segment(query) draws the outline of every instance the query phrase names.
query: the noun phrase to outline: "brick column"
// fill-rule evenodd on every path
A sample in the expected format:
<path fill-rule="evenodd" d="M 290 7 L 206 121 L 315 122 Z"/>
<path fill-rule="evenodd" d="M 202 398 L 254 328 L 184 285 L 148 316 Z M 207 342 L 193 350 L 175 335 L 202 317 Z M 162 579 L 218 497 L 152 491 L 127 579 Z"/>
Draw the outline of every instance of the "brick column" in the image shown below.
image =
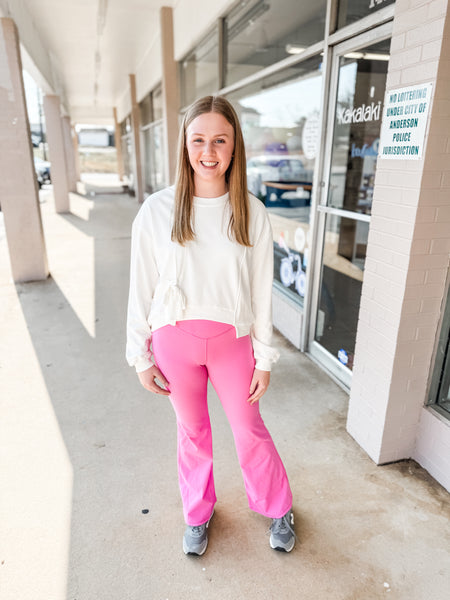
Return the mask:
<path fill-rule="evenodd" d="M 48 275 L 47 258 L 40 211 L 37 183 L 34 167 L 32 145 L 25 98 L 18 32 L 14 20 L 7 18 L 0 18 L 0 43 L 4 57 L 0 62 L 0 156 L 0 200 L 3 213 L 13 279 L 17 282 L 21 282 L 45 279 Z"/>
<path fill-rule="evenodd" d="M 53 188 L 56 212 L 59 213 L 65 213 L 70 212 L 70 206 L 65 147 L 62 121 L 61 117 L 59 96 L 54 95 L 44 95 L 44 108 L 46 123 L 47 140 L 48 140 L 51 168 L 51 177 Z"/>
<path fill-rule="evenodd" d="M 162 69 L 162 87 L 163 109 L 163 117 L 165 137 L 165 153 L 166 171 L 169 183 L 173 183 L 175 179 L 176 167 L 176 152 L 178 133 L 178 122 L 179 98 L 177 72 L 177 66 L 174 56 L 173 27 L 173 11 L 171 7 L 162 7 L 160 14 Z"/>
<path fill-rule="evenodd" d="M 413 457 L 418 427 L 427 397 L 427 385 L 437 333 L 449 263 L 450 241 L 450 61 L 450 20 L 447 1 L 425 1 L 397 0 L 386 90 L 431 82 L 433 87 L 422 160 L 378 160 L 375 183 L 374 197 L 355 353 L 355 362 L 347 425 L 348 431 L 378 464 Z"/>

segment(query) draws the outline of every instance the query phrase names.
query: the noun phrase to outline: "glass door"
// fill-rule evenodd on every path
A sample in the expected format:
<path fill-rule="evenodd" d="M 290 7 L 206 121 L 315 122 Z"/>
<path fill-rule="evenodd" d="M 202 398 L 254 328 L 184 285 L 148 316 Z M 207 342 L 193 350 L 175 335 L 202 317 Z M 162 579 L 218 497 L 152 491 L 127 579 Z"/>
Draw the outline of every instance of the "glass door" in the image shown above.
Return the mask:
<path fill-rule="evenodd" d="M 385 36 L 381 39 L 373 31 L 355 40 L 345 42 L 334 48 L 330 95 L 329 114 L 323 180 L 323 193 L 317 208 L 318 233 L 317 262 L 320 266 L 313 283 L 315 290 L 315 302 L 311 322 L 309 351 L 317 359 L 345 385 L 350 388 L 361 293 L 368 236 L 388 63 L 390 42 L 386 35 L 387 27 L 377 29 Z"/>

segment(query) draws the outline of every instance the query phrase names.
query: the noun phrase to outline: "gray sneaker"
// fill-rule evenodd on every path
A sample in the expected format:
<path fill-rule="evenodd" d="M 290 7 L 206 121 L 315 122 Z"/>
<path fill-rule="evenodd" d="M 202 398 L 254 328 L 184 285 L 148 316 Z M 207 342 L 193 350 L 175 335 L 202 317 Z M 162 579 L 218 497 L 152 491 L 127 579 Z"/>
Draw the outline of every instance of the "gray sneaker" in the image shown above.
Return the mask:
<path fill-rule="evenodd" d="M 295 544 L 294 517 L 292 510 L 289 510 L 283 517 L 272 520 L 272 524 L 270 528 L 270 544 L 271 548 L 279 551 L 290 552 L 293 548 Z"/>
<path fill-rule="evenodd" d="M 207 529 L 212 516 L 205 524 L 197 526 L 187 526 L 183 538 L 183 550 L 186 555 L 195 555 L 202 556 L 206 550 L 208 543 Z"/>

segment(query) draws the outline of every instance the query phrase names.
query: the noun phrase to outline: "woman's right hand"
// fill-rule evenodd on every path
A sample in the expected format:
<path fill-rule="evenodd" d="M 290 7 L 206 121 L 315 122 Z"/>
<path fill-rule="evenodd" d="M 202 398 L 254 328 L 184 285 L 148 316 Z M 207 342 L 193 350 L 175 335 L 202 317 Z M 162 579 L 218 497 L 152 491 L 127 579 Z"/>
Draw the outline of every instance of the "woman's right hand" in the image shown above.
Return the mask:
<path fill-rule="evenodd" d="M 168 389 L 169 383 L 161 372 L 155 364 L 147 370 L 137 373 L 140 382 L 144 388 L 151 392 L 162 395 L 168 396 L 171 393 Z M 164 388 L 156 383 L 156 378 L 163 384 Z"/>

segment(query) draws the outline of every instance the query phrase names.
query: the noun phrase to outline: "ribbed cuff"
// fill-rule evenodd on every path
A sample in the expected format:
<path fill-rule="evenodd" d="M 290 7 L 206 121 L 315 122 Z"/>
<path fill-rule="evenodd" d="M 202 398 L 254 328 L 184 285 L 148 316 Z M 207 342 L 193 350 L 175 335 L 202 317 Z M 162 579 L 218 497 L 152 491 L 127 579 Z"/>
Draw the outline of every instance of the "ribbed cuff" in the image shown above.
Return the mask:
<path fill-rule="evenodd" d="M 260 358 L 256 360 L 255 368 L 262 371 L 271 371 L 272 361 L 265 359 Z"/>

